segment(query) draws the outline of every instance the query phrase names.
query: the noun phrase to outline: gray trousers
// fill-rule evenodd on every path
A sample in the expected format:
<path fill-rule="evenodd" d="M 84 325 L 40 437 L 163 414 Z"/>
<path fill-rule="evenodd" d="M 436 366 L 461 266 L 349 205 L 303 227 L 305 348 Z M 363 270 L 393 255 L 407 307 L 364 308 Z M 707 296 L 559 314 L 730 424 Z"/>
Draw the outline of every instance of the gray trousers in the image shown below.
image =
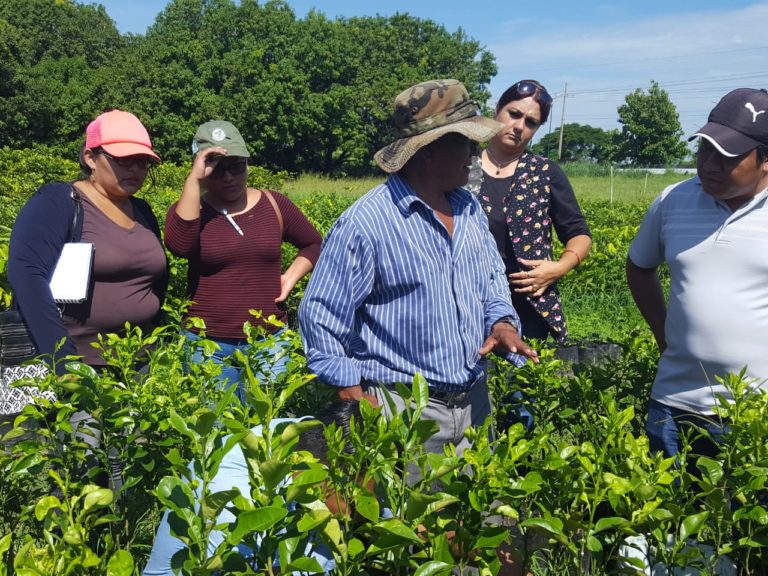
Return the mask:
<path fill-rule="evenodd" d="M 486 376 L 477 381 L 469 393 L 459 402 L 451 402 L 447 403 L 431 397 L 421 415 L 422 419 L 436 421 L 440 430 L 424 444 L 424 449 L 429 452 L 442 453 L 444 446 L 450 443 L 454 444 L 459 455 L 472 445 L 463 433 L 471 426 L 476 427 L 482 425 L 493 410 Z M 363 385 L 364 391 L 376 398 L 379 405 L 383 407 L 382 413 L 389 420 L 393 415 L 380 384 L 367 383 Z M 405 400 L 391 387 L 387 387 L 397 412 L 402 412 L 405 408 Z M 416 466 L 410 463 L 408 473 L 408 483 L 415 484 L 421 477 L 421 470 Z M 470 567 L 461 571 L 455 568 L 451 574 L 466 576 L 479 575 L 478 569 Z M 506 525 L 505 519 L 500 516 L 489 516 L 485 521 L 491 525 Z M 500 574 L 511 575 L 521 574 L 520 567 L 511 568 L 505 563 Z M 495 436 L 493 425 L 490 430 L 490 435 Z M 435 491 L 441 489 L 439 485 L 434 487 Z"/>
<path fill-rule="evenodd" d="M 433 420 L 439 425 L 439 431 L 423 444 L 427 452 L 442 453 L 444 446 L 450 443 L 454 444 L 459 455 L 470 446 L 470 442 L 464 435 L 465 430 L 471 426 L 478 426 L 484 423 L 485 419 L 492 413 L 492 406 L 486 378 L 484 377 L 478 380 L 468 394 L 458 402 L 447 403 L 431 397 L 421 415 L 423 420 Z M 380 384 L 364 384 L 365 392 L 375 397 L 379 405 L 383 407 L 383 414 L 388 420 L 393 416 Z M 395 411 L 402 412 L 405 408 L 405 401 L 396 391 L 394 387 L 387 388 L 395 404 Z"/>

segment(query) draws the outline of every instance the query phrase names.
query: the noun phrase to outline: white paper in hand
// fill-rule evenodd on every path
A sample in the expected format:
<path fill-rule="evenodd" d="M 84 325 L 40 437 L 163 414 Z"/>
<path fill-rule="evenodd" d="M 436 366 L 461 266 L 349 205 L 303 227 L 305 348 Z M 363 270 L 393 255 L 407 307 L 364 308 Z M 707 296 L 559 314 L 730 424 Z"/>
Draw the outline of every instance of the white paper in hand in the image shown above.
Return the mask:
<path fill-rule="evenodd" d="M 58 303 L 81 303 L 87 299 L 93 258 L 94 247 L 92 243 L 66 243 L 63 248 L 49 285 L 54 299 Z"/>

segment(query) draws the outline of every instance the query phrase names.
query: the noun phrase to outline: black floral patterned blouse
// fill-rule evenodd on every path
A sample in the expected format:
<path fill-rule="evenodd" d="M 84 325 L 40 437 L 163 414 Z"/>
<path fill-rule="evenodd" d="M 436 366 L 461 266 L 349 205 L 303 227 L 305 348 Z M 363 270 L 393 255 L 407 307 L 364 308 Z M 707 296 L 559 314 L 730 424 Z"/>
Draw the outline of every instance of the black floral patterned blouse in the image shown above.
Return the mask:
<path fill-rule="evenodd" d="M 563 246 L 574 236 L 591 234 L 568 179 L 558 164 L 547 158 L 527 152 L 519 159 L 514 175 L 503 179 L 495 178 L 482 170 L 480 158 L 474 158 L 467 188 L 475 194 L 488 217 L 490 230 L 496 240 L 508 274 L 529 269 L 518 262 L 518 258 L 532 260 L 553 258 L 552 227 Z M 511 291 L 513 302 L 521 317 L 524 336 L 544 337 L 548 332 L 561 344 L 567 337 L 567 328 L 557 287 L 554 283 L 539 297 L 535 298 Z"/>

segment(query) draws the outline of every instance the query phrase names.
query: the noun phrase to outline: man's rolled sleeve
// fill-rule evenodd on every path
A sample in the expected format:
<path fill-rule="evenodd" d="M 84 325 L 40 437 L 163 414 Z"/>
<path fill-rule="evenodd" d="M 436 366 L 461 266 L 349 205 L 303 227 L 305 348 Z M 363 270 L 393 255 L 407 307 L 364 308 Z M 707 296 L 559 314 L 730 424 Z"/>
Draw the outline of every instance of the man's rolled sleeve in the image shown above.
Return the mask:
<path fill-rule="evenodd" d="M 299 308 L 299 321 L 309 369 L 324 383 L 340 387 L 354 386 L 360 383 L 361 374 L 351 355 L 353 341 L 356 311 L 370 293 L 374 280 L 373 251 L 352 222 L 342 216 L 332 228 L 324 242 L 319 261 L 312 275 Z"/>
<path fill-rule="evenodd" d="M 492 236 L 486 226 L 485 245 L 485 251 L 487 256 L 489 273 L 487 294 L 484 305 L 484 319 L 486 335 L 490 334 L 492 327 L 500 318 L 509 317 L 514 321 L 516 329 L 520 332 L 521 326 L 518 315 L 511 302 L 509 283 L 506 274 L 504 264 L 499 254 Z"/>
<path fill-rule="evenodd" d="M 484 318 L 486 335 L 490 334 L 494 324 L 504 317 L 512 321 L 518 333 L 521 334 L 521 323 L 518 315 L 511 302 L 509 284 L 503 263 L 492 236 L 489 231 L 487 235 L 486 250 L 490 264 L 489 289 L 484 308 Z M 517 367 L 522 366 L 527 360 L 519 354 L 507 353 L 503 357 Z"/>

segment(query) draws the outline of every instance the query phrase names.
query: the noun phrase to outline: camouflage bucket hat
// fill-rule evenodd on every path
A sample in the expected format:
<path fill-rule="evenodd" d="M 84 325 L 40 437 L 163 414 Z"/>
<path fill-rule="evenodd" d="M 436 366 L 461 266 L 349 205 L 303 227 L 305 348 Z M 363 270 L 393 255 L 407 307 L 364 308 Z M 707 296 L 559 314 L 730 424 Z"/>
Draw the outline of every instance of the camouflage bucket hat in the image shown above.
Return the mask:
<path fill-rule="evenodd" d="M 394 100 L 394 113 L 392 121 L 397 139 L 377 152 L 374 157 L 377 164 L 384 172 L 391 173 L 398 172 L 418 150 L 448 133 L 459 133 L 477 142 L 487 141 L 503 128 L 503 124 L 481 115 L 477 104 L 471 100 L 467 91 L 463 84 L 456 80 L 448 79 L 428 81 L 418 84 L 399 94 Z"/>

